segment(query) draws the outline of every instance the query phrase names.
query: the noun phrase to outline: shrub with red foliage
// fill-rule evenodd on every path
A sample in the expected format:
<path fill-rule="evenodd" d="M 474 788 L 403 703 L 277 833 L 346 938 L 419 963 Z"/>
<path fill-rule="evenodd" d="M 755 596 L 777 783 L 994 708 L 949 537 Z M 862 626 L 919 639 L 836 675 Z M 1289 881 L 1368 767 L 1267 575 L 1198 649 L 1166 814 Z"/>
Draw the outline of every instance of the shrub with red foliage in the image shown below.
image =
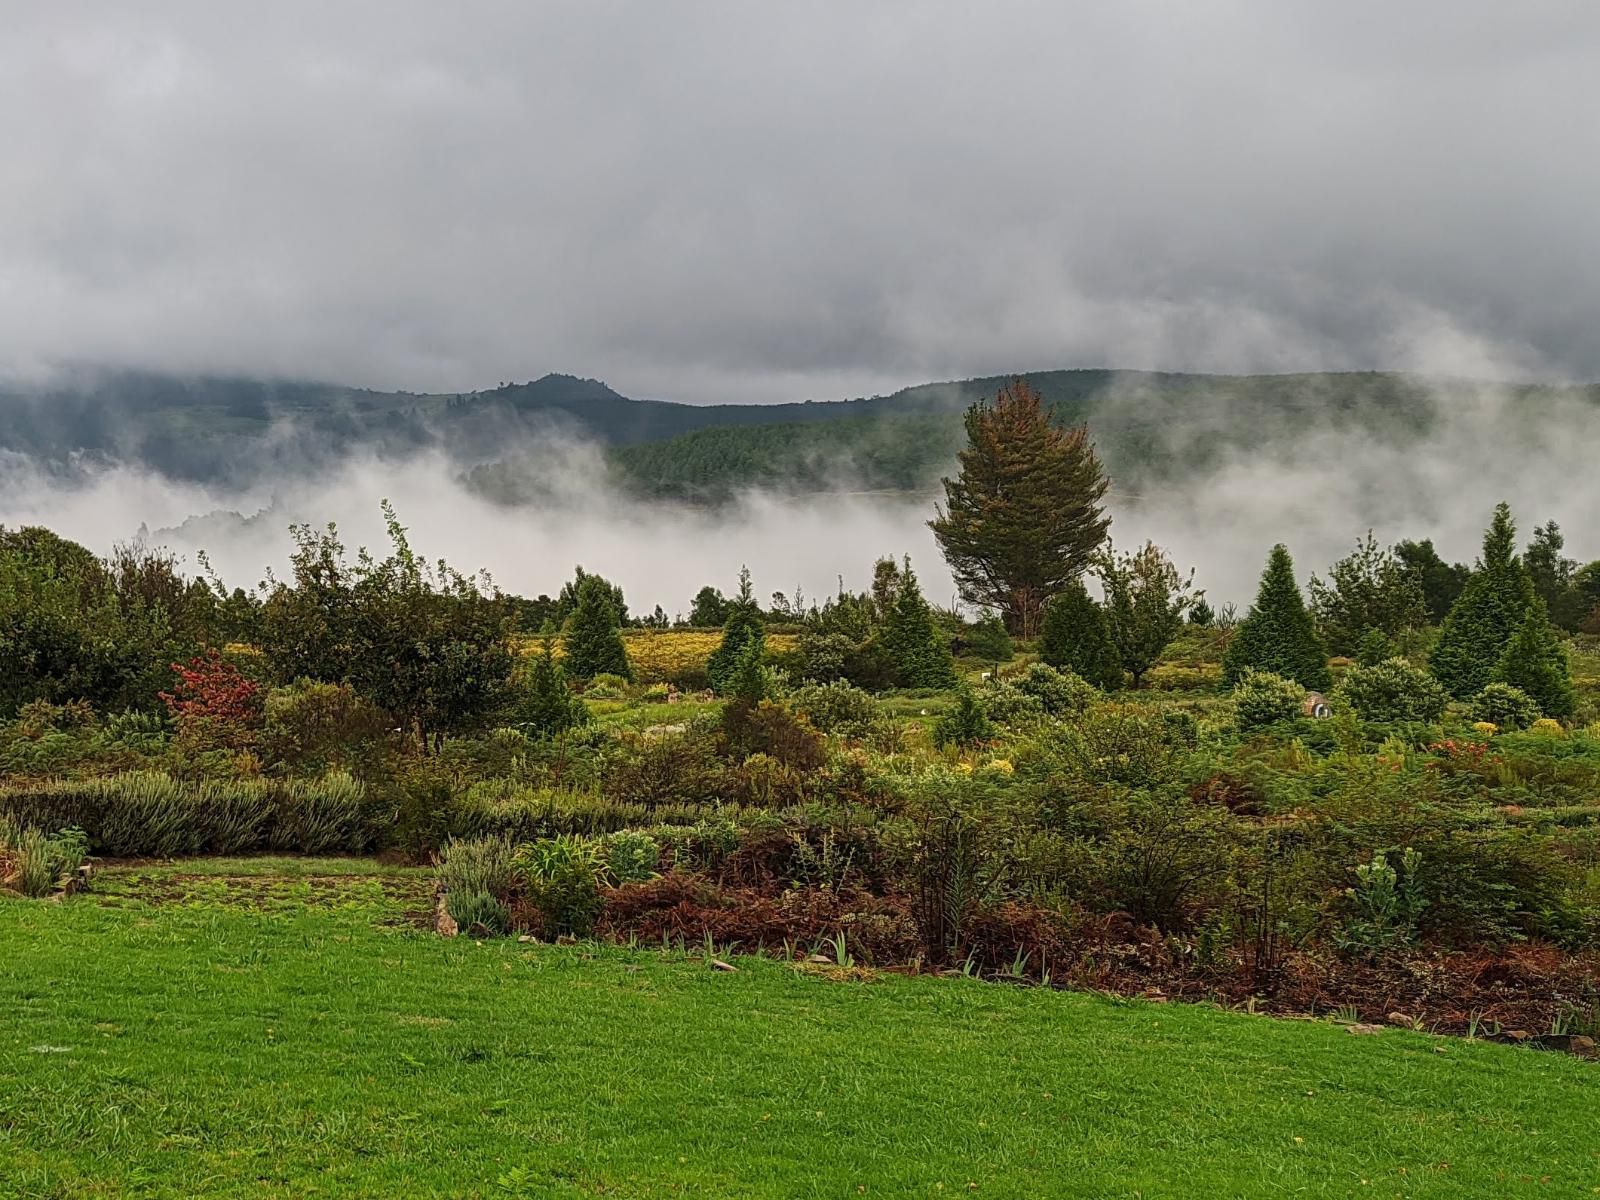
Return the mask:
<path fill-rule="evenodd" d="M 246 749 L 253 745 L 261 724 L 264 698 L 259 684 L 240 673 L 234 665 L 213 650 L 184 664 L 171 664 L 179 679 L 172 693 L 159 693 L 176 723 L 180 741 L 199 749 Z"/>
<path fill-rule="evenodd" d="M 699 942 L 709 935 L 715 942 L 735 944 L 741 950 L 813 947 L 843 932 L 852 954 L 880 966 L 908 961 L 915 953 L 918 935 L 903 902 L 851 889 L 793 888 L 776 895 L 749 888 L 721 888 L 698 876 L 676 872 L 645 882 L 625 884 L 606 893 L 596 932 L 601 937 L 626 938 L 630 933 L 643 941 Z"/>

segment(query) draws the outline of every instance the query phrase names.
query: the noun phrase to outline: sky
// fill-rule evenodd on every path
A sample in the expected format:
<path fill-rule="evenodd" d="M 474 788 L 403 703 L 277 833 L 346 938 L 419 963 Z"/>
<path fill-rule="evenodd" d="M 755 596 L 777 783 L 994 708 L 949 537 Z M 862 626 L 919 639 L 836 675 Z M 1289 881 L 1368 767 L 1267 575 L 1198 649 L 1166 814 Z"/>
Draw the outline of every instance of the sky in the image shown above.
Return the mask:
<path fill-rule="evenodd" d="M 1594 102 L 1600 7 L 1584 1 L 1255 2 L 671 4 L 275 0 L 273 4 L 0 2 L 0 329 L 0 373 L 30 375 L 70 362 L 324 379 L 389 388 L 459 391 L 561 371 L 604 379 L 626 395 L 693 401 L 768 401 L 865 395 L 931 379 L 1079 365 L 1250 372 L 1384 367 L 1489 377 L 1600 379 L 1600 105 Z"/>

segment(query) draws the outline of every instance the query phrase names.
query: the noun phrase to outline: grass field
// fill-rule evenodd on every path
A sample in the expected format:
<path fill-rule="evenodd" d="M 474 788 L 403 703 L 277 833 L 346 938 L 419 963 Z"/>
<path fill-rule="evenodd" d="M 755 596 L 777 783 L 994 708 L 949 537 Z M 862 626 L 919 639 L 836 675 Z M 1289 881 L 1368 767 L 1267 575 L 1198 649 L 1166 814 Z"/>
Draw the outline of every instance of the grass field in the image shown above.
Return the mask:
<path fill-rule="evenodd" d="M 1595 1136 L 1596 1067 L 1564 1057 L 1392 1030 L 1356 1037 L 1337 1026 L 936 978 L 824 979 L 772 961 L 743 958 L 726 974 L 683 952 L 445 941 L 415 927 L 428 875 L 367 861 L 256 859 L 111 869 L 92 894 L 63 903 L 0 902 L 0 1197 L 139 1196 L 826 1197 L 1568 1196 L 1600 1194 L 1600 1139 Z"/>

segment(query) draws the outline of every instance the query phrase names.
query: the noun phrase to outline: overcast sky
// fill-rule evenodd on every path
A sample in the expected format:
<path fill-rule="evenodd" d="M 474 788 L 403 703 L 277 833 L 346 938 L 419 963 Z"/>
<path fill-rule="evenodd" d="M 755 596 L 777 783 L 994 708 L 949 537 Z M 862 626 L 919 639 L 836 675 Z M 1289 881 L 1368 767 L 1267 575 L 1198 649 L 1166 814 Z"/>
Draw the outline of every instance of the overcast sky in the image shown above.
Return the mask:
<path fill-rule="evenodd" d="M 823 399 L 1009 369 L 1109 365 L 1240 371 L 1379 367 L 1600 378 L 1600 6 L 1591 2 L 1055 3 L 688 4 L 355 2 L 0 3 L 0 369 L 29 371 L 66 360 L 316 377 L 380 386 L 458 390 L 564 370 L 603 378 L 630 395 L 696 400 Z"/>

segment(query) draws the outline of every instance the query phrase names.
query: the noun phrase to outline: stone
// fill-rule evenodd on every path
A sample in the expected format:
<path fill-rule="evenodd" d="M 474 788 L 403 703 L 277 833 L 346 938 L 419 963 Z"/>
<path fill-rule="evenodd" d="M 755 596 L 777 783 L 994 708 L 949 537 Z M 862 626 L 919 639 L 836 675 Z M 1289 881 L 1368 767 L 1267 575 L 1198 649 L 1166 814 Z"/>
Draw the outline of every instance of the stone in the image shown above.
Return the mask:
<path fill-rule="evenodd" d="M 711 967 L 715 970 L 726 972 L 735 972 L 739 969 L 727 962 L 719 959 L 713 959 L 710 963 Z"/>

